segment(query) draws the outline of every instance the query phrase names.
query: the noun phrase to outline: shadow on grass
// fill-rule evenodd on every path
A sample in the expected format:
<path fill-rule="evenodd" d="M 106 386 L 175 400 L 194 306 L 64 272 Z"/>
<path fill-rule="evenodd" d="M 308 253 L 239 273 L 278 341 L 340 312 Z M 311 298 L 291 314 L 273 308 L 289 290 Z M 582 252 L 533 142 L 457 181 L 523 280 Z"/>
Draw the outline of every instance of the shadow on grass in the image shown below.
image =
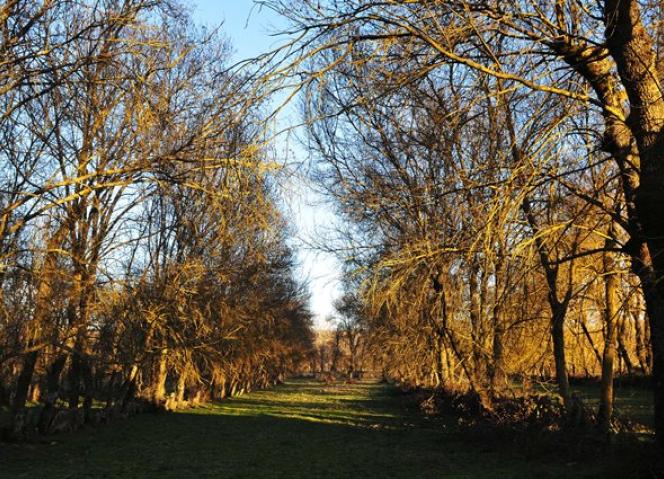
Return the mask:
<path fill-rule="evenodd" d="M 470 440 L 444 420 L 425 420 L 405 400 L 386 386 L 370 384 L 325 387 L 317 383 L 301 381 L 198 409 L 170 414 L 147 414 L 100 428 L 49 438 L 50 443 L 34 445 L 0 445 L 0 477 L 23 478 L 222 478 L 320 478 L 367 477 L 386 478 L 539 477 L 627 477 L 614 456 L 606 460 L 568 461 L 554 454 L 538 457 L 530 456 L 512 445 L 486 439 L 478 441 Z"/>

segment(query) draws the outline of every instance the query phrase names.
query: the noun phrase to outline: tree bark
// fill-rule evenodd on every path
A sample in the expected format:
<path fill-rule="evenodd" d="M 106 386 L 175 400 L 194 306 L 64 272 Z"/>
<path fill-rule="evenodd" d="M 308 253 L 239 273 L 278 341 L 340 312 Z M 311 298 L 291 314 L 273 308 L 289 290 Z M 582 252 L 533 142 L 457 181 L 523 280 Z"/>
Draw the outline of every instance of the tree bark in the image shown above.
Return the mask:
<path fill-rule="evenodd" d="M 551 332 L 555 365 L 556 379 L 560 395 L 563 401 L 563 404 L 568 411 L 572 405 L 570 388 L 567 367 L 565 344 L 564 331 L 565 318 L 567 310 L 567 305 L 556 300 L 550 299 L 550 303 L 552 311 L 552 317 Z"/>
<path fill-rule="evenodd" d="M 664 207 L 664 136 L 662 132 L 664 125 L 664 101 L 661 82 L 657 73 L 656 57 L 653 42 L 643 23 L 639 2 L 635 0 L 607 0 L 604 5 L 604 16 L 606 44 L 611 55 L 615 61 L 619 77 L 625 89 L 630 105 L 629 125 L 637 145 L 640 162 L 640 181 L 635 199 L 637 216 L 642 228 L 642 236 L 633 237 L 641 251 L 632 254 L 641 262 L 640 269 L 650 324 L 653 356 L 653 386 L 655 402 L 655 427 L 659 443 L 664 446 L 664 280 L 664 223 L 660 215 Z M 643 251 L 642 243 L 645 239 L 647 252 Z"/>
<path fill-rule="evenodd" d="M 645 325 L 640 316 L 640 309 L 638 306 L 634 312 L 633 310 L 631 315 L 634 321 L 635 335 L 635 351 L 642 374 L 647 376 L 650 372 L 650 366 L 647 351 L 648 353 L 648 347 L 646 338 Z"/>
<path fill-rule="evenodd" d="M 494 303 L 492 319 L 493 333 L 493 342 L 492 346 L 493 352 L 492 364 L 490 372 L 490 391 L 492 396 L 498 394 L 505 384 L 506 380 L 503 344 L 504 327 L 503 322 L 503 296 L 502 292 L 506 286 L 505 281 L 505 262 L 501 251 L 497 260 L 497 264 L 495 268 Z"/>
<path fill-rule="evenodd" d="M 183 368 L 179 375 L 177 384 L 176 397 L 176 403 L 178 408 L 183 408 L 185 403 L 184 398 L 186 385 L 187 375 L 187 369 Z"/>
<path fill-rule="evenodd" d="M 52 288 L 57 270 L 57 249 L 60 245 L 66 232 L 65 226 L 61 225 L 48 242 L 43 266 L 40 271 L 39 278 L 39 284 L 36 295 L 34 312 L 31 325 L 30 340 L 26 342 L 27 347 L 36 348 L 43 333 L 43 329 L 49 315 L 49 303 L 53 294 Z M 29 389 L 39 354 L 39 347 L 25 355 L 21 372 L 17 379 L 14 399 L 12 403 L 13 425 L 14 430 L 21 428 L 22 416 L 24 411 Z"/>
<path fill-rule="evenodd" d="M 482 377 L 485 372 L 484 363 L 482 353 L 481 313 L 480 287 L 478 278 L 479 268 L 476 258 L 472 258 L 469 270 L 470 321 L 471 325 L 472 356 L 473 362 L 473 373 L 475 377 Z"/>
<path fill-rule="evenodd" d="M 633 375 L 634 369 L 634 365 L 626 345 L 625 342 L 627 319 L 628 312 L 622 311 L 620 315 L 620 319 L 618 327 L 617 336 L 617 344 L 619 356 L 622 360 L 627 368 L 627 372 L 629 375 Z"/>
<path fill-rule="evenodd" d="M 157 371 L 152 400 L 155 405 L 158 406 L 162 406 L 166 396 L 167 363 L 167 358 L 168 352 L 167 348 L 163 348 L 160 353 L 158 360 Z"/>
<path fill-rule="evenodd" d="M 64 354 L 60 354 L 53 362 L 47 373 L 47 390 L 44 399 L 44 405 L 40 415 L 39 424 L 39 429 L 42 434 L 48 433 L 54 416 L 56 402 L 59 396 L 60 388 L 60 378 L 68 357 Z"/>
<path fill-rule="evenodd" d="M 572 295 L 572 290 L 568 289 L 562 301 L 558 297 L 558 266 L 550 263 L 550 253 L 539 235 L 539 229 L 528 198 L 523 199 L 522 208 L 533 231 L 541 265 L 544 271 L 548 287 L 547 296 L 552 315 L 551 322 L 551 332 L 557 385 L 565 408 L 568 412 L 572 405 L 567 366 L 565 346 L 564 327 L 569 303 Z"/>
<path fill-rule="evenodd" d="M 605 303 L 604 319 L 605 323 L 605 340 L 602 361 L 602 370 L 600 390 L 600 401 L 598 413 L 598 426 L 607 433 L 610 429 L 613 412 L 613 404 L 614 394 L 613 390 L 614 372 L 614 366 L 616 355 L 617 326 L 619 311 L 618 297 L 619 279 L 618 275 L 615 271 L 616 266 L 609 252 L 615 245 L 614 239 L 607 239 L 606 244 L 606 250 L 603 257 L 604 269 Z M 613 231 L 609 231 L 609 236 L 612 236 Z"/>

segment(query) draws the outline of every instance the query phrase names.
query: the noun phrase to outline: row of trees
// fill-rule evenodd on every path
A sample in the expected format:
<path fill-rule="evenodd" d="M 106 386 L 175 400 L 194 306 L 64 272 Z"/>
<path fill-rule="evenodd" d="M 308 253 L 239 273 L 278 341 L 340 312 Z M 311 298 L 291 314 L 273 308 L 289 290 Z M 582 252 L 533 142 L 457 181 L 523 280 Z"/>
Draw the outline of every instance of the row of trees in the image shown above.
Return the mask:
<path fill-rule="evenodd" d="M 617 364 L 653 377 L 657 435 L 664 434 L 664 223 L 660 220 L 664 198 L 664 99 L 662 95 L 662 14 L 660 2 L 646 0 L 518 2 L 452 0 L 407 2 L 276 0 L 263 2 L 291 20 L 294 41 L 282 52 L 278 81 L 294 80 L 302 91 L 309 145 L 318 158 L 318 179 L 350 224 L 339 238 L 346 248 L 350 290 L 359 287 L 365 308 L 366 328 L 390 375 L 405 381 L 473 389 L 490 410 L 494 398 L 535 375 L 555 377 L 565 408 L 573 407 L 568 374 L 581 371 L 602 375 L 599 422 L 608 429 L 612 415 L 613 379 Z"/>
<path fill-rule="evenodd" d="M 337 299 L 334 304 L 335 314 L 328 317 L 327 321 L 334 325 L 332 329 L 317 331 L 315 346 L 311 353 L 309 371 L 327 378 L 333 379 L 338 375 L 343 375 L 350 381 L 363 378 L 365 373 L 373 373 L 377 366 L 372 353 L 368 347 L 368 338 L 364 322 L 364 310 L 362 302 L 356 294 L 349 292 Z"/>
<path fill-rule="evenodd" d="M 37 424 L 44 433 L 52 428 L 63 404 L 79 421 L 95 419 L 93 405 L 100 401 L 108 408 L 127 409 L 136 396 L 169 408 L 202 398 L 218 398 L 275 382 L 307 355 L 312 344 L 311 319 L 304 290 L 294 279 L 292 254 L 286 244 L 287 226 L 276 207 L 271 166 L 257 91 L 250 77 L 228 68 L 230 48 L 218 31 L 200 30 L 192 24 L 183 5 L 171 0 L 10 0 L 0 5 L 0 133 L 3 145 L 0 155 L 0 402 L 11 407 L 14 435 L 26 429 L 27 401 L 42 402 Z"/>

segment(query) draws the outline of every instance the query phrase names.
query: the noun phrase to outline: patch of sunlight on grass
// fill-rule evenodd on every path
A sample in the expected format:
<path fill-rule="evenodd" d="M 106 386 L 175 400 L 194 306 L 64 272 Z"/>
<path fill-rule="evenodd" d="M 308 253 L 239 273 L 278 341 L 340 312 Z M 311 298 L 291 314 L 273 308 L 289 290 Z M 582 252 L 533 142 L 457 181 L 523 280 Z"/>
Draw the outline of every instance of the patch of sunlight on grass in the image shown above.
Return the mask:
<path fill-rule="evenodd" d="M 399 417 L 395 414 L 373 409 L 369 406 L 377 404 L 371 397 L 376 394 L 376 386 L 361 384 L 354 388 L 344 387 L 326 387 L 314 382 L 297 381 L 287 383 L 277 390 L 262 391 L 243 397 L 230 399 L 211 406 L 216 413 L 237 416 L 267 416 L 286 419 L 296 419 L 324 424 L 353 425 L 363 427 L 385 421 L 392 421 Z"/>

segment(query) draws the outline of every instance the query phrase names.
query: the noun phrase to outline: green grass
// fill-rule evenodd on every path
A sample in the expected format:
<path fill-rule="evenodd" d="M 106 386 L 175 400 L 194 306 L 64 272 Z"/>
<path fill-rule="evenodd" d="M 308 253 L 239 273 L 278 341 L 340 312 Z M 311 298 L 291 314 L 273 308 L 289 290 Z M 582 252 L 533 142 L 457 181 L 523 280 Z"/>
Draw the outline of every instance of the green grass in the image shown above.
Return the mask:
<path fill-rule="evenodd" d="M 640 424 L 650 429 L 654 429 L 654 400 L 652 390 L 646 387 L 624 386 L 617 384 L 614 387 L 614 414 L 620 417 Z M 596 412 L 599 405 L 599 398 L 600 388 L 599 381 L 574 384 L 571 387 L 572 393 L 576 394 L 584 401 L 585 405 Z M 557 396 L 557 387 L 553 384 L 546 385 L 542 384 L 537 387 L 537 391 Z"/>
<path fill-rule="evenodd" d="M 654 402 L 652 390 L 646 388 L 626 387 L 615 387 L 614 412 L 615 415 L 637 422 L 650 428 L 654 428 Z M 599 404 L 599 384 L 591 384 L 589 385 L 576 385 L 572 387 L 572 390 L 578 393 L 586 402 L 591 407 L 596 411 Z"/>
<path fill-rule="evenodd" d="M 44 444 L 24 445 L 0 445 L 0 478 L 243 478 L 491 478 L 630 477 L 625 473 L 645 463 L 621 448 L 620 453 L 578 458 L 579 454 L 530 447 L 496 438 L 471 436 L 456 427 L 453 418 L 427 419 L 421 415 L 412 401 L 389 386 L 372 384 L 325 386 L 313 381 L 292 381 L 273 390 L 259 392 L 202 408 L 170 414 L 146 414 L 98 428 L 50 438 Z"/>

